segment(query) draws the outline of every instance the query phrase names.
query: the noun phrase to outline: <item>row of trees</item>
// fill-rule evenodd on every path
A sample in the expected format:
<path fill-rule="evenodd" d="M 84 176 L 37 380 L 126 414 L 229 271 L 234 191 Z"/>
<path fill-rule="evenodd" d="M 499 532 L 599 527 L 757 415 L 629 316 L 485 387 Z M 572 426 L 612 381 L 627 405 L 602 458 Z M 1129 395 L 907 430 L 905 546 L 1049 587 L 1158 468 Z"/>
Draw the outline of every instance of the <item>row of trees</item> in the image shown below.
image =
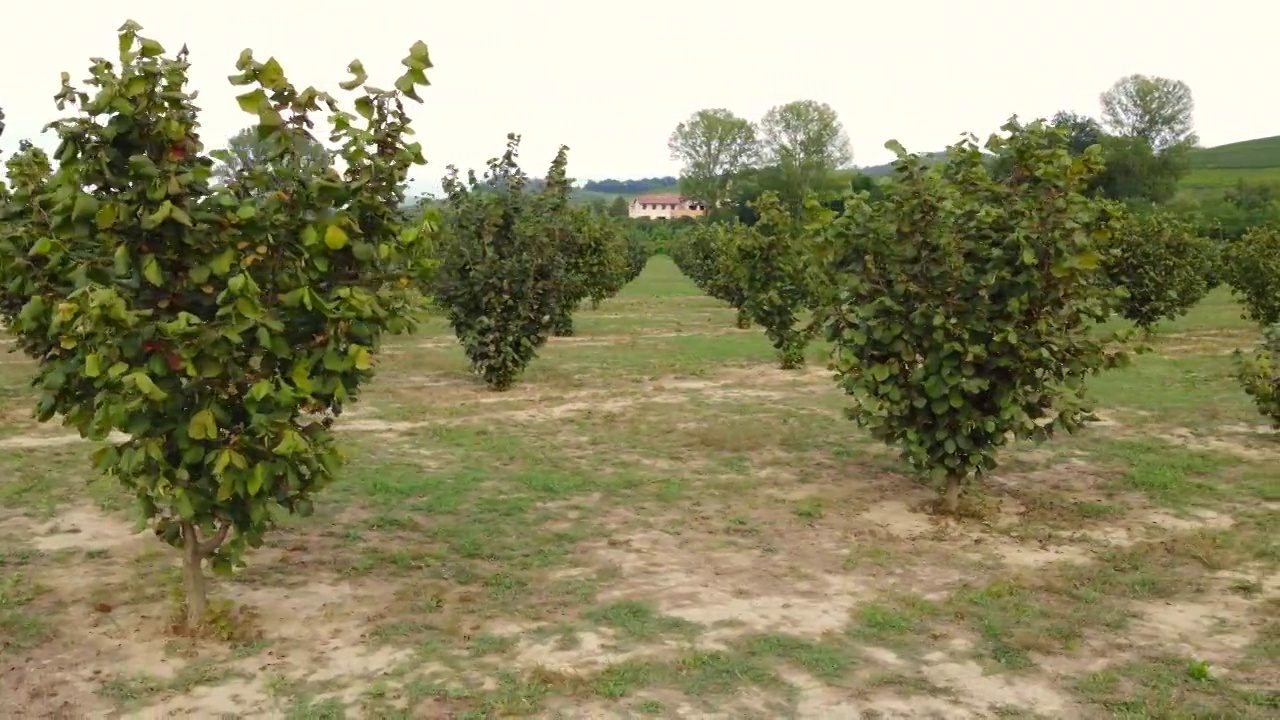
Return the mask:
<path fill-rule="evenodd" d="M 494 389 L 508 389 L 550 336 L 573 334 L 572 313 L 586 301 L 596 305 L 618 292 L 638 274 L 648 256 L 627 243 L 618 223 L 587 208 L 571 206 L 568 201 L 570 182 L 566 174 L 568 148 L 562 147 L 546 176 L 546 190 L 533 194 L 526 190 L 525 175 L 517 164 L 519 137 L 510 135 L 505 155 L 492 161 L 482 181 L 470 172 L 464 184 L 453 167 L 444 182 L 448 200 L 439 235 L 441 264 L 431 291 L 437 303 L 445 310 L 476 372 Z"/>
<path fill-rule="evenodd" d="M 675 127 L 668 144 L 673 158 L 683 163 L 679 189 L 685 197 L 705 203 L 710 208 L 719 208 L 731 198 L 738 175 L 750 169 L 764 167 L 774 168 L 786 185 L 802 195 L 824 182 L 832 172 L 850 165 L 853 156 L 849 140 L 836 111 L 827 104 L 811 100 L 798 100 L 771 108 L 757 124 L 722 108 L 700 110 Z"/>
<path fill-rule="evenodd" d="M 648 246 L 606 216 L 567 206 L 566 148 L 556 157 L 542 192 L 531 191 L 515 163 L 517 137 L 482 181 L 461 182 L 451 169 L 445 206 L 422 213 L 405 206 L 405 184 L 411 167 L 425 163 L 403 103 L 416 100 L 432 65 L 425 44 L 413 44 L 391 91 L 370 86 L 360 61 L 352 61 L 340 89 L 355 94 L 348 105 L 322 89 L 295 87 L 274 57 L 261 62 L 247 49 L 236 62 L 237 103 L 256 120 L 223 151 L 204 153 L 185 49 L 173 56 L 131 20 L 119 29 L 119 61 L 93 60 L 87 90 L 74 87 L 65 72 L 57 109 L 77 108 L 51 124 L 60 141 L 52 157 L 25 140 L 6 164 L 7 183 L 0 184 L 0 319 L 35 363 L 36 417 L 43 422 L 58 417 L 83 437 L 103 441 L 114 430 L 130 437 L 94 451 L 93 466 L 133 492 L 155 535 L 182 551 L 187 624 L 194 630 L 207 621 L 204 567 L 228 574 L 274 525 L 280 512 L 309 514 L 314 494 L 333 479 L 343 461 L 331 425 L 372 377 L 383 336 L 415 330 L 428 297 L 445 309 L 477 373 L 496 389 L 508 387 L 549 334 L 571 334 L 574 309 L 613 295 L 643 268 Z M 329 151 L 311 133 L 321 115 L 327 115 Z"/>
<path fill-rule="evenodd" d="M 697 111 L 675 128 L 668 143 L 673 158 L 683 163 L 679 186 L 685 196 L 722 210 L 718 216 L 732 215 L 751 223 L 756 219 L 749 206 L 762 194 L 771 191 L 797 211 L 809 195 L 830 203 L 851 190 L 872 190 L 875 182 L 854 172 L 837 172 L 851 165 L 852 149 L 837 112 L 827 104 L 811 100 L 801 100 L 771 108 L 757 124 L 720 107 Z M 1049 122 L 1068 135 L 1070 152 L 1077 156 L 1090 146 L 1101 144 L 1105 166 L 1090 179 L 1086 192 L 1121 201 L 1165 202 L 1173 196 L 1178 180 L 1188 172 L 1187 153 L 1197 142 L 1193 129 L 1194 102 L 1187 84 L 1164 78 L 1134 75 L 1120 79 L 1102 95 L 1102 120 L 1067 112 L 1059 113 Z M 925 163 L 942 159 L 942 154 L 936 153 L 921 158 Z"/>
<path fill-rule="evenodd" d="M 93 464 L 135 494 L 156 535 L 183 551 L 187 623 L 196 628 L 206 620 L 204 566 L 229 573 L 285 512 L 310 513 L 313 495 L 333 479 L 342 461 L 331 425 L 372 377 L 383 336 L 414 330 L 427 297 L 445 310 L 476 372 L 495 389 L 509 388 L 551 334 L 571 332 L 574 309 L 613 295 L 643 267 L 644 250 L 607 217 L 568 204 L 567 147 L 553 160 L 542 190 L 533 191 L 517 164 L 517 136 L 482 178 L 449 171 L 445 206 L 417 215 L 404 208 L 404 185 L 410 169 L 424 161 L 405 110 L 432 67 L 425 44 L 413 44 L 392 91 L 372 87 L 359 60 L 339 88 L 355 94 L 347 108 L 331 93 L 292 85 L 278 61 L 243 52 L 232 77 L 262 156 L 240 163 L 229 148 L 219 167 L 200 141 L 185 49 L 174 57 L 130 21 L 119 30 L 119 61 L 93 60 L 86 91 L 64 79 L 57 106 L 79 110 L 52 123 L 61 141 L 52 157 L 26 142 L 9 161 L 0 212 L 0 318 L 35 362 L 36 417 L 61 421 L 96 441 L 117 430 L 129 438 L 94 451 Z M 1182 227 L 1158 217 L 1132 217 L 1085 194 L 1103 159 L 1096 145 L 1074 157 L 1060 128 L 1012 123 L 985 145 L 994 166 L 972 138 L 958 145 L 933 169 L 900 149 L 892 183 L 831 208 L 807 191 L 800 205 L 768 192 L 752 205 L 758 222 L 701 225 L 672 252 L 699 283 L 765 328 L 786 367 L 800 365 L 810 340 L 821 332 L 833 343 L 840 386 L 857 400 L 850 414 L 945 488 L 946 508 L 955 512 L 963 484 L 995 466 L 997 450 L 1012 437 L 1044 438 L 1056 428 L 1072 430 L 1088 417 L 1084 379 L 1124 359 L 1094 328 L 1117 311 L 1142 323 L 1184 312 L 1210 281 L 1199 244 L 1174 242 Z M 1242 293 L 1251 318 L 1276 321 L 1275 261 L 1280 233 L 1254 232 L 1232 249 L 1219 271 Z M 1241 359 L 1241 377 L 1261 404 L 1275 402 L 1277 382 L 1268 354 Z M 317 115 L 326 115 L 334 154 L 326 161 L 309 154 Z M 1165 262 L 1145 286 L 1132 281 L 1132 268 Z"/>
<path fill-rule="evenodd" d="M 897 446 L 912 467 L 941 484 L 945 510 L 956 512 L 964 484 L 996 467 L 998 449 L 1012 438 L 1045 439 L 1057 429 L 1073 431 L 1090 417 L 1085 378 L 1126 361 L 1124 332 L 1101 334 L 1098 326 L 1114 316 L 1124 317 L 1149 334 L 1157 322 L 1183 315 L 1224 279 L 1242 300 L 1246 316 L 1268 326 L 1280 320 L 1280 228 L 1259 228 L 1226 249 L 1200 236 L 1186 219 L 1161 209 L 1136 210 L 1090 193 L 1106 166 L 1103 148 L 1096 144 L 1075 152 L 1070 132 L 1059 124 L 1042 120 L 1023 127 L 1013 120 L 981 149 L 972 137 L 951 148 L 935 166 L 891 143 L 898 157 L 892 178 L 877 190 L 848 196 L 837 213 L 810 196 L 797 213 L 769 191 L 752 204 L 759 220 L 750 225 L 736 220 L 702 223 L 671 248 L 674 261 L 706 292 L 738 309 L 740 327 L 761 324 L 785 369 L 803 365 L 806 345 L 821 333 L 833 346 L 833 364 L 840 386 L 856 400 L 849 415 L 886 443 Z M 1266 347 L 1240 360 L 1240 381 L 1264 413 L 1280 422 L 1280 374 L 1270 360 L 1280 348 L 1280 330 L 1270 330 Z"/>

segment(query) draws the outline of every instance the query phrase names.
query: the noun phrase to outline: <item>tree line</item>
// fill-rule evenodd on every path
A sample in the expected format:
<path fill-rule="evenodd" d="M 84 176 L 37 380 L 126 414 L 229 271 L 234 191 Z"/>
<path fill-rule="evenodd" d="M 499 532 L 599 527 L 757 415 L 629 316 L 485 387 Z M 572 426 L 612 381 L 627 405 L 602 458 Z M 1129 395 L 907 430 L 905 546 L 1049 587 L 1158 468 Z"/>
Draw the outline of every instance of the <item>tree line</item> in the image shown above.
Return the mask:
<path fill-rule="evenodd" d="M 712 215 L 719 218 L 735 217 L 749 224 L 757 219 L 751 205 L 765 192 L 774 192 L 796 212 L 808 192 L 838 210 L 839 198 L 852 189 L 873 192 L 880 177 L 893 173 L 893 165 L 859 169 L 848 167 L 853 155 L 839 117 L 831 106 L 807 99 L 772 107 L 758 123 L 723 108 L 701 109 L 676 126 L 667 142 L 673 158 L 681 161 L 680 192 L 713 208 Z M 1066 150 L 1076 158 L 1094 144 L 1100 147 L 1105 164 L 1084 188 L 1087 194 L 1133 205 L 1169 205 L 1177 193 L 1179 181 L 1190 172 L 1189 155 L 1198 142 L 1193 123 L 1194 99 L 1186 83 L 1168 78 L 1132 75 L 1122 78 L 1100 95 L 1101 113 L 1098 118 L 1061 110 L 1045 122 L 1067 136 Z M 1193 204 L 1175 204 L 1204 234 L 1222 238 L 1238 238 L 1250 227 L 1280 219 L 1280 192 L 1277 188 L 1243 183 L 1216 198 Z M 945 152 L 920 155 L 925 165 L 943 160 Z"/>
<path fill-rule="evenodd" d="M 663 188 L 668 188 L 678 184 L 678 178 L 674 176 L 666 176 L 629 180 L 622 180 L 608 179 L 583 182 L 582 189 L 607 194 L 626 195 L 633 195 L 640 194 Z"/>

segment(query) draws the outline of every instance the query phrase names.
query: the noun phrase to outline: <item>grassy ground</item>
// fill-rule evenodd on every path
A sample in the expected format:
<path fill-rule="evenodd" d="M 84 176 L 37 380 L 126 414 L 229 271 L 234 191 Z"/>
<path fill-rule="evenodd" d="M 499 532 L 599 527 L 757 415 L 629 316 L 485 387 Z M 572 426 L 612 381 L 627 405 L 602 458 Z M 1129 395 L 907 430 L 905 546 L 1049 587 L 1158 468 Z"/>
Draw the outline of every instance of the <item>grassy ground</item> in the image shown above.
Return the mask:
<path fill-rule="evenodd" d="M 1236 186 L 1241 180 L 1253 184 L 1280 184 L 1280 166 L 1268 168 L 1204 168 L 1192 169 L 1178 184 L 1179 189 L 1184 191 L 1207 190 L 1221 191 Z"/>
<path fill-rule="evenodd" d="M 1198 150 L 1192 153 L 1190 160 L 1193 168 L 1235 168 L 1280 169 L 1280 135 L 1254 139 Z"/>
<path fill-rule="evenodd" d="M 238 576 L 212 585 L 223 604 L 222 640 L 191 641 L 168 635 L 177 558 L 148 534 L 132 535 L 127 498 L 89 473 L 87 444 L 29 420 L 24 360 L 10 355 L 0 369 L 0 603 L 0 706 L 5 717 L 168 716 L 326 718 L 640 717 L 813 718 L 1265 718 L 1280 714 L 1280 446 L 1228 376 L 1230 350 L 1251 344 L 1255 333 L 1221 292 L 1154 341 L 1154 352 L 1093 385 L 1105 420 L 1092 430 L 1042 446 L 1016 446 L 960 524 L 923 513 L 932 492 L 902 475 L 895 459 L 840 416 L 844 401 L 823 369 L 818 347 L 809 371 L 779 372 L 759 331 L 734 331 L 732 312 L 700 294 L 660 257 L 622 296 L 579 318 L 579 337 L 554 341 L 513 392 L 492 394 L 469 380 L 462 354 L 441 325 L 393 346 L 372 389 L 340 427 L 353 461 L 310 519 L 288 521 Z"/>

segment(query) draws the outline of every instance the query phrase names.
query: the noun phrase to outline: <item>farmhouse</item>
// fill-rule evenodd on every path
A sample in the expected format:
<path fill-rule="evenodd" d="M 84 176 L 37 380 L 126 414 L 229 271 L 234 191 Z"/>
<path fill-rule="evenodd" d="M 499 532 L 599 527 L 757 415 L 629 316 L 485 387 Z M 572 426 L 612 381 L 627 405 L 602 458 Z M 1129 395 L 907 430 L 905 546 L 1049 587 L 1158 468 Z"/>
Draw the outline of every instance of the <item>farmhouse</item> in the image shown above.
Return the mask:
<path fill-rule="evenodd" d="M 637 196 L 632 202 L 629 208 L 629 217 L 634 218 L 665 219 L 673 219 L 683 217 L 699 217 L 705 214 L 706 210 L 705 205 L 684 198 L 677 194 L 653 194 Z"/>

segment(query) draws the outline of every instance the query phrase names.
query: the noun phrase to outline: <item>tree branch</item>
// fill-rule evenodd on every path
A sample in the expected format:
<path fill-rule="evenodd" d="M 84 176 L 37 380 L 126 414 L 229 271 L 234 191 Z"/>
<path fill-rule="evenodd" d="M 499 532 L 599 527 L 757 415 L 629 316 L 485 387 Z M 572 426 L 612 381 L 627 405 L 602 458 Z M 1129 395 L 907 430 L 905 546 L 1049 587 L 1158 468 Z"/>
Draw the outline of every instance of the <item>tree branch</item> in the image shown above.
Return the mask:
<path fill-rule="evenodd" d="M 225 541 L 232 524 L 228 521 L 221 523 L 213 537 L 201 543 L 199 549 L 202 557 L 207 557 L 214 553 Z"/>

